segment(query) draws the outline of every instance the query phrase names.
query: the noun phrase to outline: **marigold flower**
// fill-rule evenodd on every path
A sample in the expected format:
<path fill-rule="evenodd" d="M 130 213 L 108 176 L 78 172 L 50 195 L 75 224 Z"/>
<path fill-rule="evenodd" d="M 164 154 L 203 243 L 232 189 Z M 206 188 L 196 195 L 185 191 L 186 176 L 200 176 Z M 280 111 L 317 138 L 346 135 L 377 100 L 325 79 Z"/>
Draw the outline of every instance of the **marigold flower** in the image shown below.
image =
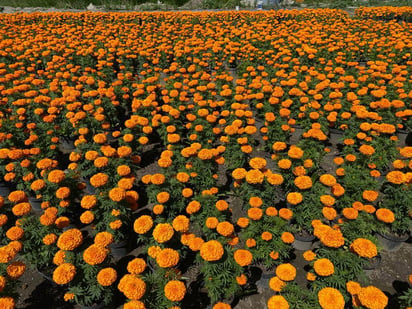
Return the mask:
<path fill-rule="evenodd" d="M 106 258 L 109 251 L 105 248 L 101 246 L 94 244 L 90 246 L 83 252 L 83 258 L 86 263 L 90 265 L 97 265 L 102 263 Z"/>
<path fill-rule="evenodd" d="M 299 176 L 295 178 L 294 182 L 297 187 L 301 190 L 303 190 L 308 189 L 312 187 L 312 181 L 310 177 L 308 176 Z"/>
<path fill-rule="evenodd" d="M 279 217 L 285 220 L 290 220 L 293 216 L 293 211 L 287 208 L 281 208 L 279 211 Z"/>
<path fill-rule="evenodd" d="M 288 156 L 291 158 L 295 159 L 299 159 L 303 156 L 304 152 L 302 149 L 294 145 L 292 145 L 289 150 L 288 152 Z"/>
<path fill-rule="evenodd" d="M 356 238 L 358 239 L 354 240 L 350 246 L 350 249 L 360 256 L 363 257 L 368 258 L 372 258 L 376 256 L 378 254 L 376 245 L 371 242 L 370 240 L 362 238 Z"/>
<path fill-rule="evenodd" d="M 375 201 L 378 197 L 379 196 L 379 192 L 370 190 L 365 190 L 362 195 L 363 199 L 367 200 L 367 201 L 371 202 Z"/>
<path fill-rule="evenodd" d="M 22 202 L 24 203 L 19 203 L 15 205 L 12 209 L 12 213 L 16 216 L 23 216 L 29 214 L 31 210 L 31 205 L 28 203 Z"/>
<path fill-rule="evenodd" d="M 81 231 L 78 229 L 69 229 L 61 234 L 58 239 L 57 244 L 58 248 L 62 250 L 70 251 L 73 250 L 82 244 L 83 240 L 83 236 Z"/>
<path fill-rule="evenodd" d="M 289 263 L 284 263 L 286 264 L 280 264 L 276 269 L 276 276 L 283 281 L 291 281 L 295 279 L 296 275 L 296 269 L 293 265 Z"/>
<path fill-rule="evenodd" d="M 268 308 L 269 309 L 289 309 L 289 304 L 285 298 L 283 296 L 279 295 L 274 295 L 276 296 L 273 296 L 269 299 L 267 304 Z"/>
<path fill-rule="evenodd" d="M 322 308 L 323 309 L 344 309 L 345 303 L 345 301 L 343 296 L 338 290 L 334 288 L 327 287 L 322 289 L 318 292 L 318 297 L 319 303 Z"/>
<path fill-rule="evenodd" d="M 329 259 L 323 258 L 315 261 L 314 266 L 313 266 L 316 273 L 321 276 L 329 276 L 333 274 L 334 272 L 334 266 L 332 262 Z"/>
<path fill-rule="evenodd" d="M 116 270 L 110 267 L 106 268 L 101 269 L 97 275 L 97 280 L 100 285 L 105 286 L 109 286 L 113 284 L 116 280 L 117 278 L 117 274 Z"/>
<path fill-rule="evenodd" d="M 199 202 L 195 200 L 192 201 L 188 204 L 186 208 L 186 212 L 189 214 L 192 214 L 198 212 L 200 210 L 201 206 L 200 202 Z"/>
<path fill-rule="evenodd" d="M 254 169 L 249 171 L 248 171 L 245 178 L 246 178 L 246 181 L 250 184 L 260 184 L 262 183 L 264 179 L 264 175 L 260 170 Z"/>
<path fill-rule="evenodd" d="M 128 272 L 132 274 L 141 274 L 145 270 L 147 265 L 144 259 L 140 258 L 135 258 L 128 263 L 127 268 Z"/>
<path fill-rule="evenodd" d="M 269 287 L 276 292 L 281 292 L 282 288 L 284 288 L 286 286 L 286 282 L 283 281 L 276 276 L 273 276 L 269 281 Z"/>
<path fill-rule="evenodd" d="M 63 285 L 68 283 L 72 281 L 76 273 L 76 268 L 73 264 L 67 263 L 63 263 L 56 268 L 53 273 L 53 281 L 59 285 Z"/>
<path fill-rule="evenodd" d="M 233 169 L 232 176 L 235 180 L 240 180 L 245 178 L 247 174 L 247 171 L 243 168 L 238 168 L 234 170 Z"/>
<path fill-rule="evenodd" d="M 24 230 L 20 227 L 18 226 L 14 226 L 9 229 L 8 229 L 6 233 L 6 237 L 10 239 L 11 240 L 18 240 L 22 238 L 24 234 Z"/>
<path fill-rule="evenodd" d="M 337 214 L 336 210 L 330 207 L 323 207 L 322 212 L 323 216 L 328 220 L 331 221 L 335 219 L 337 215 Z"/>
<path fill-rule="evenodd" d="M 222 245 L 219 241 L 213 240 L 206 242 L 201 246 L 200 250 L 200 254 L 202 258 L 206 261 L 212 262 L 213 261 L 217 261 L 221 259 L 224 253 L 224 249 Z"/>
<path fill-rule="evenodd" d="M 336 178 L 333 176 L 329 174 L 324 174 L 320 176 L 320 182 L 325 185 L 331 187 L 335 185 L 336 183 Z"/>
<path fill-rule="evenodd" d="M 160 243 L 163 243 L 168 241 L 172 238 L 174 234 L 174 230 L 172 226 L 170 224 L 166 223 L 160 223 L 154 228 L 153 232 L 153 236 L 156 241 Z"/>
<path fill-rule="evenodd" d="M 287 200 L 290 204 L 295 205 L 296 205 L 302 202 L 303 198 L 302 194 L 298 192 L 291 192 L 287 194 Z"/>
<path fill-rule="evenodd" d="M 16 203 L 23 202 L 26 198 L 27 197 L 24 191 L 17 190 L 12 192 L 8 195 L 9 202 Z"/>
<path fill-rule="evenodd" d="M 405 182 L 406 180 L 405 174 L 399 171 L 391 171 L 386 175 L 386 179 L 391 183 L 399 185 Z"/>
<path fill-rule="evenodd" d="M 147 215 L 142 215 L 142 216 L 136 219 L 134 223 L 134 231 L 139 234 L 144 234 L 148 232 L 152 227 L 153 225 L 153 221 L 151 217 Z"/>
<path fill-rule="evenodd" d="M 292 164 L 292 162 L 288 159 L 282 159 L 278 161 L 278 167 L 282 169 L 286 169 L 285 170 L 290 168 Z"/>
<path fill-rule="evenodd" d="M 352 295 L 358 295 L 361 289 L 361 285 L 359 283 L 352 281 L 350 281 L 346 283 L 346 288 L 348 292 Z"/>
<path fill-rule="evenodd" d="M 109 191 L 109 197 L 112 201 L 117 202 L 119 202 L 123 200 L 126 196 L 126 191 L 124 189 L 120 188 L 114 188 Z"/>
<path fill-rule="evenodd" d="M 385 309 L 388 303 L 388 297 L 379 289 L 373 286 L 367 286 L 369 287 L 362 288 L 357 296 L 358 296 L 360 303 L 364 306 L 369 309 Z"/>
<path fill-rule="evenodd" d="M 136 277 L 135 276 L 130 274 L 125 274 L 120 280 L 118 285 L 118 289 L 128 298 L 134 300 L 138 300 L 145 294 L 146 290 L 146 286 L 145 282 L 141 279 Z"/>
<path fill-rule="evenodd" d="M 131 300 L 123 305 L 123 309 L 146 309 L 146 307 L 144 303 L 138 300 Z"/>
<path fill-rule="evenodd" d="M 156 256 L 156 261 L 159 266 L 163 268 L 168 268 L 176 266 L 179 261 L 179 254 L 176 250 L 168 248 L 167 248 L 158 252 Z"/>
<path fill-rule="evenodd" d="M 274 173 L 270 173 L 269 175 L 266 175 L 266 179 L 269 184 L 274 185 L 281 185 L 284 181 L 284 179 L 282 175 Z"/>
<path fill-rule="evenodd" d="M 16 304 L 15 305 L 15 300 L 11 297 L 0 297 L 0 308 L 7 309 L 14 309 Z"/>
<path fill-rule="evenodd" d="M 370 156 L 374 154 L 375 153 L 375 149 L 371 146 L 367 145 L 364 144 L 359 147 L 359 151 L 363 154 L 367 156 Z"/>
<path fill-rule="evenodd" d="M 221 235 L 226 237 L 232 235 L 234 231 L 234 227 L 230 222 L 224 221 L 223 222 L 219 222 L 216 228 L 217 232 Z"/>
<path fill-rule="evenodd" d="M 186 287 L 184 283 L 180 281 L 176 280 L 172 280 L 167 283 L 164 288 L 165 297 L 171 301 L 175 302 L 183 300 L 184 297 L 186 293 Z"/>
<path fill-rule="evenodd" d="M 90 178 L 90 183 L 93 187 L 98 188 L 103 186 L 106 185 L 109 179 L 108 175 L 107 175 L 103 173 L 98 173 L 94 175 Z"/>
<path fill-rule="evenodd" d="M 100 232 L 98 233 L 97 233 L 94 239 L 94 243 L 97 245 L 104 247 L 106 247 L 110 245 L 114 240 L 114 235 L 108 232 Z"/>
<path fill-rule="evenodd" d="M 64 171 L 60 170 L 52 170 L 48 175 L 48 181 L 54 183 L 59 183 L 65 179 L 65 175 Z"/>
<path fill-rule="evenodd" d="M 395 217 L 394 213 L 390 210 L 385 208 L 381 208 L 377 210 L 376 211 L 375 213 L 378 220 L 387 223 L 392 223 L 395 221 Z"/>
<path fill-rule="evenodd" d="M 12 278 L 13 279 L 17 279 L 22 276 L 26 268 L 26 266 L 23 262 L 17 261 L 9 264 L 6 269 L 8 276 Z"/>
<path fill-rule="evenodd" d="M 237 264 L 238 264 L 243 267 L 244 266 L 249 266 L 253 259 L 253 256 L 251 252 L 247 250 L 241 249 L 239 249 L 234 252 L 234 258 Z"/>
<path fill-rule="evenodd" d="M 303 254 L 303 256 L 306 261 L 313 261 L 316 257 L 316 253 L 312 252 L 314 251 L 309 250 L 307 252 L 306 250 Z"/>
<path fill-rule="evenodd" d="M 255 158 L 250 159 L 249 164 L 252 169 L 256 169 L 260 170 L 265 168 L 267 163 L 265 159 L 263 158 L 257 157 L 253 157 Z"/>

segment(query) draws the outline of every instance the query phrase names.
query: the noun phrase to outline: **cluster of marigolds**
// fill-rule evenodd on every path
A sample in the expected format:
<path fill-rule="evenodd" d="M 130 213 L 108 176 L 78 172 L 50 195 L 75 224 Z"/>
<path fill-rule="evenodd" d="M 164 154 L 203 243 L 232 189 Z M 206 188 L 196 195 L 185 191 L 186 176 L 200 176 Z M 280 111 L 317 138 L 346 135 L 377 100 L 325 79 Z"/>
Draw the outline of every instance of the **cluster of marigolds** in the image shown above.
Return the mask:
<path fill-rule="evenodd" d="M 225 309 L 261 284 L 274 293 L 266 302 L 268 308 L 332 309 L 355 308 L 382 309 L 388 305 L 388 296 L 369 282 L 364 270 L 378 260 L 380 250 L 385 250 L 383 239 L 408 237 L 412 223 L 412 148 L 405 134 L 412 129 L 412 33 L 412 24 L 398 19 L 408 8 L 360 8 L 352 19 L 344 11 L 324 9 L 245 12 L 72 13 L 5 14 L 0 16 L 0 308 L 15 308 L 21 275 L 30 267 L 66 290 L 64 300 L 86 306 L 137 308 L 202 308 Z M 294 266 L 294 253 L 308 261 L 305 269 Z M 305 273 L 307 284 L 296 283 L 297 272 Z M 411 300 L 401 296 L 397 302 L 412 308 Z M 382 12 L 394 19 L 379 21 Z M 261 269 L 262 277 L 256 279 L 254 269 Z"/>

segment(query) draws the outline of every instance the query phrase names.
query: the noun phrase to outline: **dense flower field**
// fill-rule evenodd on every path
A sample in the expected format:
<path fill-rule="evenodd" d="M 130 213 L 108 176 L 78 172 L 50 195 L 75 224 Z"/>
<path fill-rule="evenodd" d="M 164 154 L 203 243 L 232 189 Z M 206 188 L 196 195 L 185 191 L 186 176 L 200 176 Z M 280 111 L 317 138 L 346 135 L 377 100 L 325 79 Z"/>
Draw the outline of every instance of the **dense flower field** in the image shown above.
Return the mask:
<path fill-rule="evenodd" d="M 411 14 L 408 8 L 359 9 L 353 18 L 336 9 L 259 12 L 82 13 L 14 14 L 0 16 L 0 234 L 0 308 L 14 308 L 21 275 L 30 266 L 67 290 L 64 300 L 86 306 L 100 304 L 109 309 L 124 304 L 124 308 L 189 308 L 194 302 L 198 308 L 228 309 L 233 300 L 256 290 L 256 280 L 252 280 L 251 267 L 260 268 L 263 276 L 270 276 L 264 288 L 273 290 L 273 296 L 266 300 L 268 308 L 330 309 L 357 308 L 381 309 L 387 307 L 388 297 L 379 289 L 370 285 L 363 271 L 378 259 L 380 250 L 394 250 L 409 237 L 412 224 L 412 150 L 409 133 L 412 127 L 412 25 L 396 17 Z M 293 254 L 303 255 L 308 267 L 300 269 L 291 264 Z M 412 307 L 412 288 L 399 301 L 405 307 Z M 297 272 L 306 272 L 307 289 L 295 282 Z M 205 303 L 197 298 L 201 290 L 209 295 Z M 385 21 L 378 19 L 387 11 Z"/>

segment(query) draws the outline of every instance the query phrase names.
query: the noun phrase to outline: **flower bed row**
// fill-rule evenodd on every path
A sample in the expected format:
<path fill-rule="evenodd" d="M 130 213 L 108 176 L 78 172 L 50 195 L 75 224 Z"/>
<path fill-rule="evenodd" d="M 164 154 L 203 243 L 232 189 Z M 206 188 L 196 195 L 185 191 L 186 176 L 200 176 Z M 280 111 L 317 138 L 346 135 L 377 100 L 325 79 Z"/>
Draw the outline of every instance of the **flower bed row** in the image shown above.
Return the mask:
<path fill-rule="evenodd" d="M 251 268 L 256 267 L 272 277 L 267 285 L 275 295 L 266 301 L 269 308 L 343 308 L 348 306 L 383 309 L 389 300 L 383 292 L 369 284 L 363 270 L 376 258 L 384 243 L 378 244 L 377 233 L 404 241 L 410 236 L 412 201 L 411 185 L 412 151 L 410 144 L 412 86 L 411 82 L 411 25 L 349 18 L 345 12 L 324 10 L 266 12 L 13 14 L 0 16 L 0 114 L 1 228 L 0 308 L 14 308 L 18 279 L 30 265 L 66 289 L 65 300 L 87 306 L 102 303 L 109 309 L 124 301 L 124 308 L 189 308 L 194 302 L 198 308 L 230 308 L 231 301 L 257 289 Z M 294 250 L 308 261 L 307 290 L 295 283 L 296 267 L 291 264 Z M 206 301 L 197 295 L 207 292 Z"/>

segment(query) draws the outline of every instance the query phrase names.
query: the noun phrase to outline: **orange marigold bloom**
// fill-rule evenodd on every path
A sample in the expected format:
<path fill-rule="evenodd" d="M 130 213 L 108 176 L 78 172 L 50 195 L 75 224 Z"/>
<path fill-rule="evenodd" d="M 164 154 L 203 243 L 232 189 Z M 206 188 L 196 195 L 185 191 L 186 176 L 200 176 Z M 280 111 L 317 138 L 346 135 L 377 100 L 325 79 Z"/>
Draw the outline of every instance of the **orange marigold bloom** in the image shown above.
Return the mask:
<path fill-rule="evenodd" d="M 97 265 L 102 263 L 106 258 L 108 254 L 109 250 L 101 246 L 93 244 L 94 245 L 89 246 L 83 253 L 83 258 L 86 263 L 90 265 Z"/>
<path fill-rule="evenodd" d="M 343 216 L 347 219 L 353 220 L 357 218 L 358 216 L 358 210 L 357 210 L 353 208 L 344 208 L 342 211 Z"/>
<path fill-rule="evenodd" d="M 363 154 L 367 156 L 370 156 L 374 154 L 375 153 L 375 149 L 371 146 L 367 145 L 364 144 L 359 147 L 359 151 Z"/>
<path fill-rule="evenodd" d="M 219 222 L 216 228 L 216 231 L 221 235 L 227 237 L 233 234 L 234 232 L 234 226 L 230 222 L 224 221 L 223 222 Z"/>
<path fill-rule="evenodd" d="M 316 257 L 316 253 L 315 253 L 311 250 L 307 250 L 309 251 L 305 251 L 303 254 L 304 259 L 307 261 L 313 261 Z"/>
<path fill-rule="evenodd" d="M 245 178 L 247 174 L 247 171 L 243 168 L 238 168 L 234 170 L 233 169 L 232 176 L 235 180 L 240 180 Z"/>
<path fill-rule="evenodd" d="M 303 190 L 308 189 L 312 187 L 312 179 L 308 176 L 299 176 L 295 178 L 294 182 L 297 187 L 301 190 Z"/>
<path fill-rule="evenodd" d="M 0 308 L 7 309 L 14 309 L 15 307 L 15 300 L 11 297 L 0 297 Z"/>
<path fill-rule="evenodd" d="M 156 261 L 159 266 L 163 268 L 168 268 L 176 266 L 179 261 L 179 254 L 176 250 L 168 248 L 159 251 L 156 256 Z"/>
<path fill-rule="evenodd" d="M 200 210 L 201 206 L 200 202 L 199 202 L 195 200 L 194 200 L 190 202 L 186 208 L 186 212 L 189 214 L 192 214 L 198 212 Z"/>
<path fill-rule="evenodd" d="M 124 189 L 120 188 L 114 188 L 109 191 L 109 197 L 112 201 L 117 202 L 119 202 L 123 200 L 126 196 L 126 191 Z"/>
<path fill-rule="evenodd" d="M 411 158 L 412 156 L 412 147 L 408 146 L 409 147 L 404 147 L 400 149 L 400 152 L 399 150 L 401 156 L 405 158 Z"/>
<path fill-rule="evenodd" d="M 23 216 L 29 214 L 31 210 L 31 205 L 28 203 L 22 202 L 24 203 L 19 203 L 15 205 L 12 209 L 12 213 L 16 216 Z M 0 204 L 1 206 L 1 202 Z"/>
<path fill-rule="evenodd" d="M 357 254 L 362 257 L 368 258 L 372 258 L 376 256 L 378 254 L 376 245 L 372 242 L 370 240 L 362 238 L 357 238 L 359 239 L 354 240 L 352 244 L 350 245 L 350 249 Z"/>
<path fill-rule="evenodd" d="M 291 158 L 295 159 L 299 159 L 303 156 L 304 152 L 302 149 L 296 146 L 292 145 L 289 150 L 288 152 L 288 156 Z"/>
<path fill-rule="evenodd" d="M 334 272 L 334 266 L 332 262 L 329 259 L 323 258 L 315 261 L 314 266 L 313 266 L 316 273 L 321 276 L 329 276 L 333 274 Z"/>
<path fill-rule="evenodd" d="M 276 292 L 281 292 L 282 288 L 284 288 L 286 286 L 286 282 L 283 281 L 276 276 L 275 276 L 271 278 L 269 282 L 269 287 Z"/>
<path fill-rule="evenodd" d="M 16 203 L 23 202 L 26 198 L 27 197 L 24 191 L 17 190 L 12 192 L 8 195 L 9 202 L 10 201 Z"/>
<path fill-rule="evenodd" d="M 200 254 L 203 259 L 210 262 L 213 261 L 217 261 L 221 259 L 224 253 L 224 249 L 222 245 L 219 241 L 216 240 L 213 240 L 203 243 L 200 249 Z"/>
<path fill-rule="evenodd" d="M 399 171 L 391 171 L 386 175 L 386 179 L 390 182 L 398 185 L 404 183 L 406 180 L 406 178 L 404 173 Z"/>
<path fill-rule="evenodd" d="M 283 281 L 291 281 L 295 279 L 296 275 L 296 269 L 293 265 L 289 263 L 284 263 L 286 264 L 280 264 L 276 269 L 276 276 Z"/>
<path fill-rule="evenodd" d="M 287 146 L 286 143 L 282 142 L 276 142 L 272 145 L 272 149 L 277 152 L 284 150 L 285 150 Z"/>
<path fill-rule="evenodd" d="M 70 229 L 62 233 L 59 237 L 57 243 L 58 248 L 62 250 L 66 250 L 69 251 L 73 250 L 82 244 L 83 240 L 83 237 L 82 232 L 78 229 L 73 228 L 75 229 Z"/>
<path fill-rule="evenodd" d="M 385 309 L 388 303 L 388 297 L 379 289 L 373 286 L 367 286 L 369 287 L 362 288 L 357 296 L 358 296 L 360 303 L 364 306 L 369 309 Z"/>
<path fill-rule="evenodd" d="M 351 295 L 355 295 L 359 294 L 359 293 L 361 289 L 361 285 L 359 283 L 352 281 L 350 281 L 346 283 L 346 288 L 349 294 L 350 293 Z"/>
<path fill-rule="evenodd" d="M 291 167 L 292 163 L 289 159 L 282 159 L 278 161 L 278 167 L 282 169 L 289 169 Z"/>
<path fill-rule="evenodd" d="M 100 232 L 95 235 L 94 242 L 95 244 L 100 246 L 105 247 L 109 246 L 114 240 L 114 235 L 109 232 Z"/>
<path fill-rule="evenodd" d="M 184 283 L 180 281 L 176 280 L 172 280 L 167 283 L 164 288 L 165 297 L 171 301 L 175 302 L 183 300 L 184 297 L 186 293 L 186 287 Z"/>
<path fill-rule="evenodd" d="M 128 298 L 134 300 L 138 300 L 145 294 L 146 290 L 146 286 L 145 282 L 141 279 L 130 274 L 125 274 L 120 280 L 118 285 L 118 289 Z"/>
<path fill-rule="evenodd" d="M 362 195 L 363 198 L 368 201 L 371 202 L 375 201 L 378 197 L 379 196 L 379 192 L 370 190 L 365 190 Z"/>
<path fill-rule="evenodd" d="M 323 207 L 322 212 L 323 215 L 326 219 L 331 221 L 335 219 L 337 215 L 337 214 L 336 210 L 330 207 Z"/>
<path fill-rule="evenodd" d="M 288 202 L 293 205 L 296 205 L 302 202 L 303 198 L 302 194 L 298 192 L 292 192 L 287 194 L 287 202 Z"/>
<path fill-rule="evenodd" d="M 8 229 L 6 233 L 6 237 L 10 239 L 11 240 L 18 240 L 22 238 L 24 233 L 24 231 L 21 227 L 17 226 L 14 226 L 9 229 Z"/>
<path fill-rule="evenodd" d="M 229 205 L 225 200 L 218 200 L 215 205 L 218 210 L 220 211 L 224 211 L 228 209 Z"/>
<path fill-rule="evenodd" d="M 395 221 L 395 217 L 394 213 L 390 210 L 385 208 L 381 208 L 377 210 L 376 211 L 376 215 L 377 219 L 383 222 L 388 223 L 392 223 Z"/>
<path fill-rule="evenodd" d="M 146 307 L 144 303 L 138 300 L 131 300 L 123 305 L 123 309 L 146 309 Z M 171 307 L 170 309 L 172 309 Z M 177 307 L 176 309 L 178 309 Z"/>
<path fill-rule="evenodd" d="M 94 175 L 90 178 L 90 183 L 93 187 L 98 188 L 103 186 L 107 184 L 109 178 L 108 175 L 107 175 L 103 173 L 98 173 Z"/>
<path fill-rule="evenodd" d="M 134 231 L 139 234 L 144 234 L 146 233 L 152 228 L 153 224 L 153 220 L 150 216 L 146 215 L 142 215 L 142 216 L 136 219 L 134 223 Z"/>
<path fill-rule="evenodd" d="M 274 173 L 270 173 L 269 175 L 266 175 L 266 179 L 269 184 L 274 185 L 281 185 L 284 181 L 284 179 L 282 175 Z"/>
<path fill-rule="evenodd" d="M 65 175 L 64 171 L 60 170 L 52 170 L 48 175 L 48 181 L 54 183 L 59 183 L 63 180 L 65 179 Z"/>
<path fill-rule="evenodd" d="M 244 274 L 240 274 L 242 275 L 236 277 L 236 282 L 240 285 L 245 285 L 247 282 L 247 278 Z"/>
<path fill-rule="evenodd" d="M 339 230 L 335 230 L 329 227 L 327 227 L 318 237 L 323 244 L 328 247 L 337 248 L 341 247 L 344 243 L 344 239 L 341 231 Z"/>
<path fill-rule="evenodd" d="M 172 238 L 174 234 L 174 230 L 172 226 L 168 223 L 158 223 L 154 229 L 152 234 L 155 240 L 159 243 L 163 243 L 168 241 Z"/>
<path fill-rule="evenodd" d="M 189 229 L 190 220 L 185 216 L 183 215 L 179 215 L 173 220 L 172 225 L 175 230 L 179 232 L 187 232 Z"/>
<path fill-rule="evenodd" d="M 211 229 L 215 229 L 217 226 L 219 222 L 217 218 L 215 217 L 209 217 L 207 218 L 205 223 L 207 228 Z"/>
<path fill-rule="evenodd" d="M 295 239 L 292 233 L 288 232 L 283 232 L 281 236 L 281 240 L 285 243 L 289 244 L 293 243 Z"/>
<path fill-rule="evenodd" d="M 18 261 L 10 263 L 7 267 L 6 270 L 6 271 L 9 277 L 10 277 L 13 279 L 17 279 L 22 276 L 26 268 L 26 265 L 22 262 Z"/>
<path fill-rule="evenodd" d="M 279 295 L 274 295 L 276 296 L 273 296 L 269 299 L 267 304 L 268 308 L 269 309 L 289 309 L 289 304 L 285 298 L 283 296 Z"/>
<path fill-rule="evenodd" d="M 80 216 L 80 221 L 84 224 L 89 224 L 94 221 L 94 219 L 95 217 L 93 212 L 91 211 L 84 211 Z"/>
<path fill-rule="evenodd" d="M 73 264 L 69 263 L 63 263 L 56 268 L 53 273 L 53 281 L 59 285 L 63 285 L 68 283 L 72 281 L 76 273 L 76 268 Z"/>
<path fill-rule="evenodd" d="M 99 271 L 97 275 L 97 280 L 100 285 L 105 286 L 109 286 L 111 285 L 115 282 L 117 278 L 117 274 L 116 270 L 110 267 L 106 268 L 104 268 Z"/>
<path fill-rule="evenodd" d="M 279 217 L 285 220 L 290 220 L 293 216 L 293 211 L 287 208 L 281 208 L 279 211 Z"/>
<path fill-rule="evenodd" d="M 140 258 L 135 258 L 128 263 L 127 268 L 128 272 L 132 274 L 141 274 L 145 270 L 147 265 L 144 259 Z"/>
<path fill-rule="evenodd" d="M 267 163 L 265 159 L 263 158 L 257 157 L 253 157 L 255 158 L 250 159 L 249 164 L 252 169 L 256 169 L 260 170 L 265 168 Z"/>
<path fill-rule="evenodd" d="M 320 176 L 320 182 L 325 185 L 330 187 L 334 186 L 337 182 L 335 177 L 329 174 L 324 174 Z"/>
<path fill-rule="evenodd" d="M 327 195 L 322 195 L 321 197 L 320 195 L 320 200 L 323 205 L 326 206 L 331 207 L 333 206 L 335 202 L 335 198 L 331 197 L 333 196 Z"/>
<path fill-rule="evenodd" d="M 251 219 L 256 221 L 261 219 L 263 215 L 263 210 L 259 208 L 251 208 L 249 209 L 248 210 L 248 217 Z"/>
<path fill-rule="evenodd" d="M 97 199 L 96 196 L 92 195 L 84 195 L 81 201 L 81 207 L 85 209 L 89 209 L 93 208 L 96 204 L 97 203 Z"/>
<path fill-rule="evenodd" d="M 48 235 L 44 236 L 42 240 L 45 245 L 50 245 L 56 242 L 57 238 L 57 235 L 56 235 L 52 233 L 50 234 L 46 234 Z"/>
<path fill-rule="evenodd" d="M 241 249 L 239 249 L 234 252 L 234 258 L 237 264 L 243 267 L 244 266 L 249 266 L 253 259 L 253 256 L 251 252 L 247 250 Z"/>
<path fill-rule="evenodd" d="M 263 182 L 264 178 L 264 174 L 259 170 L 254 169 L 249 171 L 248 171 L 246 175 L 246 181 L 250 184 L 260 184 Z"/>
<path fill-rule="evenodd" d="M 323 309 L 344 309 L 345 303 L 344 297 L 343 296 L 340 292 L 340 291 L 334 288 L 327 287 L 322 289 L 318 292 L 318 297 L 319 303 L 322 308 Z"/>

